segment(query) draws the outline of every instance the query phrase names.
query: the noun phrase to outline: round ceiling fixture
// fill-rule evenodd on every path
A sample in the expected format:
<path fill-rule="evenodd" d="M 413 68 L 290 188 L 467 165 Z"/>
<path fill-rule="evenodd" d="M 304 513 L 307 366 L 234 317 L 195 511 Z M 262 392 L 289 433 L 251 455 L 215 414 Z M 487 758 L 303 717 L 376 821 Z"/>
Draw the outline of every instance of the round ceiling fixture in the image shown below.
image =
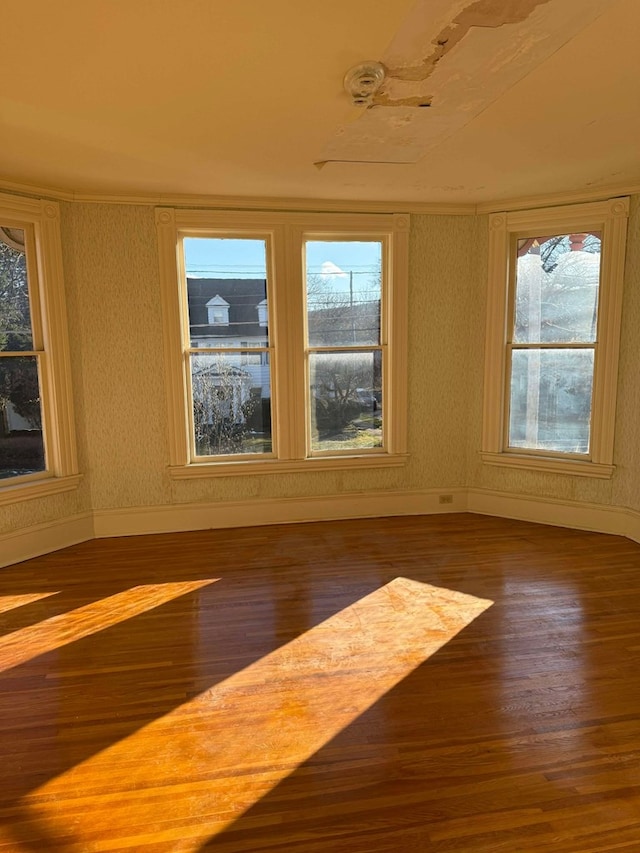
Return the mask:
<path fill-rule="evenodd" d="M 353 106 L 371 106 L 375 95 L 384 81 L 385 75 L 385 68 L 379 61 L 366 61 L 355 66 L 348 70 L 343 81 L 345 90 L 352 100 Z"/>

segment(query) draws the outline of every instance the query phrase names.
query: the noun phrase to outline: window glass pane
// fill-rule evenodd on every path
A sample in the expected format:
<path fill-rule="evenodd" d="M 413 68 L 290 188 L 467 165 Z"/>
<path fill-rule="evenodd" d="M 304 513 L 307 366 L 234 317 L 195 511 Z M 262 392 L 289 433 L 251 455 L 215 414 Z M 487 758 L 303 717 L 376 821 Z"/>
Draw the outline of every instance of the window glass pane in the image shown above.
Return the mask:
<path fill-rule="evenodd" d="M 191 356 L 191 368 L 196 456 L 267 453 L 271 451 L 270 381 L 268 364 L 262 362 L 260 351 L 231 353 L 199 354 Z"/>
<path fill-rule="evenodd" d="M 262 346 L 268 342 L 266 243 L 262 239 L 184 238 L 184 248 L 191 347 L 240 347 L 240 339 Z"/>
<path fill-rule="evenodd" d="M 363 352 L 310 353 L 310 384 L 312 451 L 344 450 L 349 449 L 358 450 L 381 447 L 383 443 L 382 428 L 382 356 L 380 351 Z"/>
<path fill-rule="evenodd" d="M 593 342 L 596 338 L 601 242 L 599 232 L 519 239 L 517 246 L 515 317 L 514 342 Z"/>
<path fill-rule="evenodd" d="M 594 350 L 590 349 L 550 350 L 529 349 L 512 351 L 511 401 L 510 407 L 509 446 L 587 454 L 589 449 Z"/>
<path fill-rule="evenodd" d="M 27 351 L 33 349 L 31 322 L 26 265 L 24 230 L 0 227 L 0 351 Z"/>
<path fill-rule="evenodd" d="M 318 241 L 306 241 L 306 291 L 309 346 L 320 346 L 376 345 L 380 343 L 380 317 L 382 250 L 382 242 Z"/>
<path fill-rule="evenodd" d="M 38 472 L 46 470 L 42 428 L 37 358 L 32 356 L 0 358 L 0 479 Z"/>

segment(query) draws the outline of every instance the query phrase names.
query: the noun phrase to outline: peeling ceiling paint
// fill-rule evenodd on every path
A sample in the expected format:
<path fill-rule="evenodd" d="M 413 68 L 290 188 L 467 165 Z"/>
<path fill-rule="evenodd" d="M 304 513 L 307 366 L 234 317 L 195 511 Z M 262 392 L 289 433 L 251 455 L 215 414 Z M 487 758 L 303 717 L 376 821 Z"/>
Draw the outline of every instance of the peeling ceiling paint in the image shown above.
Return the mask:
<path fill-rule="evenodd" d="M 387 69 L 387 84 L 373 101 L 376 106 L 431 106 L 432 96 L 395 99 L 387 92 L 394 80 L 424 82 L 431 76 L 438 63 L 453 50 L 474 27 L 495 28 L 510 24 L 523 23 L 537 7 L 551 1 L 548 0 L 492 0 L 476 0 L 458 14 L 453 19 L 431 42 L 433 48 L 427 57 L 417 65 L 403 65 Z"/>
<path fill-rule="evenodd" d="M 414 163 L 465 125 L 605 11 L 611 0 L 584 0 L 579 4 L 558 0 L 420 0 L 399 31 L 381 60 L 387 71 L 387 76 L 371 107 L 353 122 L 339 128 L 322 153 L 318 165 L 334 162 L 354 162 L 399 164 Z"/>

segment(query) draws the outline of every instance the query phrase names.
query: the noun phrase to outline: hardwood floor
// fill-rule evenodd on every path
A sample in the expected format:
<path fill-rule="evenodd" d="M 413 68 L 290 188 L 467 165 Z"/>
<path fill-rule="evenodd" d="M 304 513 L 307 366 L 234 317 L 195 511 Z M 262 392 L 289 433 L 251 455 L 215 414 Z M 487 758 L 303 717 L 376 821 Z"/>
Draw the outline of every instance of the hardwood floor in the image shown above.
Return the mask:
<path fill-rule="evenodd" d="M 256 853 L 513 853 L 640 852 L 640 546 L 621 538 L 470 515 L 363 520 L 93 541 L 0 571 L 0 788 L 0 851 L 90 853 L 97 851 Z"/>

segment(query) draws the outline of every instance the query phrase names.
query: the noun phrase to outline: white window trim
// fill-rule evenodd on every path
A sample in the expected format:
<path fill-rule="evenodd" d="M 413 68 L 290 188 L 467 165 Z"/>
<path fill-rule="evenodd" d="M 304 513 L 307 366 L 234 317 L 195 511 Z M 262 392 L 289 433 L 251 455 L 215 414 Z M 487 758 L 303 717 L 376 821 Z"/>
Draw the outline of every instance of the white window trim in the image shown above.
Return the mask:
<path fill-rule="evenodd" d="M 407 407 L 407 306 L 409 215 L 405 214 L 304 213 L 190 210 L 163 207 L 155 209 L 158 234 L 169 433 L 169 474 L 174 480 L 218 476 L 399 466 L 406 463 Z M 273 435 L 275 452 L 273 456 L 254 459 L 226 457 L 220 461 L 192 461 L 190 455 L 189 396 L 183 356 L 185 329 L 189 328 L 184 301 L 180 296 L 183 260 L 178 245 L 180 235 L 199 236 L 213 233 L 230 236 L 244 235 L 271 238 L 273 247 L 269 280 L 274 281 L 273 268 L 278 269 L 278 286 L 267 297 L 271 328 L 277 342 L 277 366 L 273 375 L 272 398 L 275 410 L 279 399 L 287 399 L 287 407 L 278 409 L 280 417 Z M 304 372 L 304 330 L 300 321 L 303 316 L 302 255 L 297 249 L 307 233 L 350 239 L 389 239 L 386 275 L 394 294 L 385 305 L 385 334 L 390 347 L 384 386 L 386 447 L 384 451 L 346 452 L 329 456 L 307 456 L 305 429 L 306 386 Z"/>
<path fill-rule="evenodd" d="M 613 458 L 619 346 L 625 254 L 629 199 L 625 197 L 583 204 L 492 214 L 489 219 L 489 273 L 485 360 L 483 427 L 481 458 L 484 462 L 494 465 L 609 479 L 614 473 Z M 546 233 L 576 233 L 596 229 L 602 231 L 602 243 L 598 337 L 593 387 L 590 450 L 588 458 L 561 454 L 506 450 L 507 369 L 506 346 L 510 322 L 508 314 L 511 258 L 516 237 Z"/>
<path fill-rule="evenodd" d="M 73 402 L 60 235 L 60 213 L 58 203 L 49 200 L 24 198 L 0 193 L 0 223 L 33 233 L 35 243 L 35 257 L 31 259 L 30 271 L 36 270 L 37 281 L 30 280 L 31 291 L 39 300 L 44 342 L 43 368 L 41 377 L 43 434 L 46 448 L 47 471 L 0 481 L 0 506 L 25 500 L 43 497 L 75 489 L 82 478 L 78 471 Z"/>

